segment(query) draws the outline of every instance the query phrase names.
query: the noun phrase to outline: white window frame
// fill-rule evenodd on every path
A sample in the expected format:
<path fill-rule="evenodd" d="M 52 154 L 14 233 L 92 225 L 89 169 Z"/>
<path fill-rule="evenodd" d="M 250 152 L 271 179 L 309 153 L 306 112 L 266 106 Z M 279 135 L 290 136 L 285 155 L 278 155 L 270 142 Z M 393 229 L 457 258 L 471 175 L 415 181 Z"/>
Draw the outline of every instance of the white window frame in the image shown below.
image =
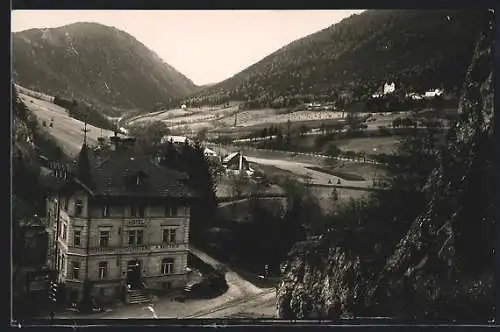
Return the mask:
<path fill-rule="evenodd" d="M 127 242 L 129 246 L 143 245 L 145 243 L 145 239 L 144 234 L 145 234 L 143 229 L 129 229 L 131 230 L 127 230 Z M 141 233 L 142 235 L 140 238 L 141 238 L 141 242 L 139 243 L 138 239 L 139 239 L 139 236 L 137 236 Z M 133 234 L 132 243 L 130 240 L 130 235 Z"/>
<path fill-rule="evenodd" d="M 175 260 L 172 258 L 163 258 L 161 262 L 161 271 L 162 275 L 170 275 L 174 273 Z"/>
<path fill-rule="evenodd" d="M 73 260 L 72 265 L 71 278 L 75 280 L 79 280 L 80 274 L 80 262 L 74 261 Z M 76 276 L 75 278 L 75 271 L 77 271 Z"/>
<path fill-rule="evenodd" d="M 77 229 L 78 230 L 73 230 L 73 246 L 76 247 L 80 247 L 81 245 L 81 230 Z M 77 239 L 78 238 L 78 245 L 75 240 L 76 239 Z M 78 233 L 78 236 L 77 235 Z"/>
<path fill-rule="evenodd" d="M 75 201 L 74 208 L 75 206 L 74 215 L 77 217 L 79 217 L 83 215 L 83 200 L 79 199 L 76 199 Z M 81 211 L 78 210 L 81 209 Z"/>
<path fill-rule="evenodd" d="M 104 261 L 98 263 L 98 279 L 100 280 L 104 280 L 107 278 L 108 272 L 108 262 Z M 103 266 L 101 266 L 101 264 L 106 264 Z"/>
<path fill-rule="evenodd" d="M 68 227 L 67 226 L 64 222 L 62 225 L 62 231 L 61 229 L 62 234 L 61 235 L 63 240 L 66 240 L 67 236 Z"/>
<path fill-rule="evenodd" d="M 110 230 L 100 230 L 99 233 L 99 247 L 109 247 L 110 237 Z M 103 233 L 107 233 L 107 241 L 106 245 L 102 245 L 101 239 L 103 238 Z"/>
<path fill-rule="evenodd" d="M 102 209 L 102 217 L 109 217 L 109 205 L 107 204 L 103 204 Z"/>
<path fill-rule="evenodd" d="M 162 240 L 163 243 L 173 244 L 177 243 L 177 227 L 169 227 L 163 229 Z M 167 233 L 167 237 L 165 242 L 165 240 L 165 233 Z M 172 235 L 174 235 L 174 241 L 170 240 L 172 239 Z"/>

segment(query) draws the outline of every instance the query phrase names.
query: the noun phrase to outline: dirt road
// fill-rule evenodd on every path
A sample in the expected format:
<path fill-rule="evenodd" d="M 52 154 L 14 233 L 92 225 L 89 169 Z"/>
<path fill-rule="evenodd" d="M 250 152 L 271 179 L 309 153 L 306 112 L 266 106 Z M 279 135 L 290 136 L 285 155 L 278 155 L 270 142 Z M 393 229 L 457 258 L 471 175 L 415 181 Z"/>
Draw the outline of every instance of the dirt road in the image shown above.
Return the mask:
<path fill-rule="evenodd" d="M 229 287 L 226 293 L 216 298 L 207 300 L 199 299 L 188 299 L 183 302 L 178 302 L 171 298 L 165 298 L 155 299 L 152 304 L 143 304 L 127 305 L 99 315 L 99 318 L 114 319 L 143 318 L 196 318 L 209 317 L 220 318 L 244 312 L 256 312 L 257 315 L 269 317 L 273 317 L 276 296 L 274 288 L 268 289 L 263 289 L 259 288 L 242 278 L 236 273 L 228 269 L 226 273 L 226 280 Z M 213 266 L 223 265 L 218 261 L 205 253 L 194 248 L 190 248 L 191 252 L 207 263 Z"/>
<path fill-rule="evenodd" d="M 276 298 L 276 294 L 275 290 L 268 290 L 268 291 L 250 298 L 248 298 L 238 301 L 238 303 L 232 303 L 225 307 L 219 308 L 196 316 L 196 318 L 275 318 Z"/>

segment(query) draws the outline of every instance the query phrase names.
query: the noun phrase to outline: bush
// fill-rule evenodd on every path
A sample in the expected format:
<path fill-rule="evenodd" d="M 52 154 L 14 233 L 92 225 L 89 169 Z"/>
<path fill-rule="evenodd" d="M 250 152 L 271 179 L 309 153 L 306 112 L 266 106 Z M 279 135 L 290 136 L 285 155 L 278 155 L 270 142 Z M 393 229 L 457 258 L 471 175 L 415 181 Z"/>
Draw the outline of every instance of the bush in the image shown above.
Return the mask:
<path fill-rule="evenodd" d="M 387 127 L 383 126 L 378 126 L 378 130 L 380 134 L 386 136 L 386 135 L 390 135 L 391 133 L 391 132 Z"/>
<path fill-rule="evenodd" d="M 342 152 L 342 151 L 337 145 L 333 144 L 331 144 L 328 148 L 326 152 L 327 155 L 330 156 L 335 157 L 339 156 Z"/>

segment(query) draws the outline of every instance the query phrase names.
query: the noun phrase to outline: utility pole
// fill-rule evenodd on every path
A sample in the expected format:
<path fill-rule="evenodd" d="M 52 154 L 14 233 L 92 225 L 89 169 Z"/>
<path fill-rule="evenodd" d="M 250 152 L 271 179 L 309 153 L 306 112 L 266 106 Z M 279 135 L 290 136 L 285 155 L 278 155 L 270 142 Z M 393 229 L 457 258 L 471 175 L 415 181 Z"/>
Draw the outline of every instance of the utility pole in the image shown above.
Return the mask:
<path fill-rule="evenodd" d="M 84 134 L 84 145 L 87 145 L 87 133 L 91 131 L 91 130 L 87 128 L 87 118 L 85 118 L 84 127 L 82 130 L 82 131 Z"/>
<path fill-rule="evenodd" d="M 61 195 L 58 195 L 58 197 L 56 203 L 57 210 L 56 217 L 56 229 L 54 239 L 55 243 L 54 250 L 55 248 L 54 255 L 54 259 L 53 263 L 55 272 L 56 271 L 58 271 L 58 242 L 60 227 L 60 205 Z"/>

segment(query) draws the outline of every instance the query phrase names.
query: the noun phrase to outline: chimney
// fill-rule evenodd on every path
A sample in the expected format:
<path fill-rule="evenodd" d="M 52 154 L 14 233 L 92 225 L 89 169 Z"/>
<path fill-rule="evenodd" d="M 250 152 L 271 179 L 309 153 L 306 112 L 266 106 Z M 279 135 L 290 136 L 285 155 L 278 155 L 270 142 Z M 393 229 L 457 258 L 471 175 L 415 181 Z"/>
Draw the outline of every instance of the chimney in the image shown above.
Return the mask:
<path fill-rule="evenodd" d="M 240 150 L 239 155 L 239 170 L 241 173 L 242 169 L 243 160 L 243 156 Z"/>
<path fill-rule="evenodd" d="M 115 132 L 115 136 L 110 137 L 110 148 L 112 151 L 116 151 L 118 150 L 119 140 L 120 142 L 120 137 L 118 137 L 116 131 Z"/>

